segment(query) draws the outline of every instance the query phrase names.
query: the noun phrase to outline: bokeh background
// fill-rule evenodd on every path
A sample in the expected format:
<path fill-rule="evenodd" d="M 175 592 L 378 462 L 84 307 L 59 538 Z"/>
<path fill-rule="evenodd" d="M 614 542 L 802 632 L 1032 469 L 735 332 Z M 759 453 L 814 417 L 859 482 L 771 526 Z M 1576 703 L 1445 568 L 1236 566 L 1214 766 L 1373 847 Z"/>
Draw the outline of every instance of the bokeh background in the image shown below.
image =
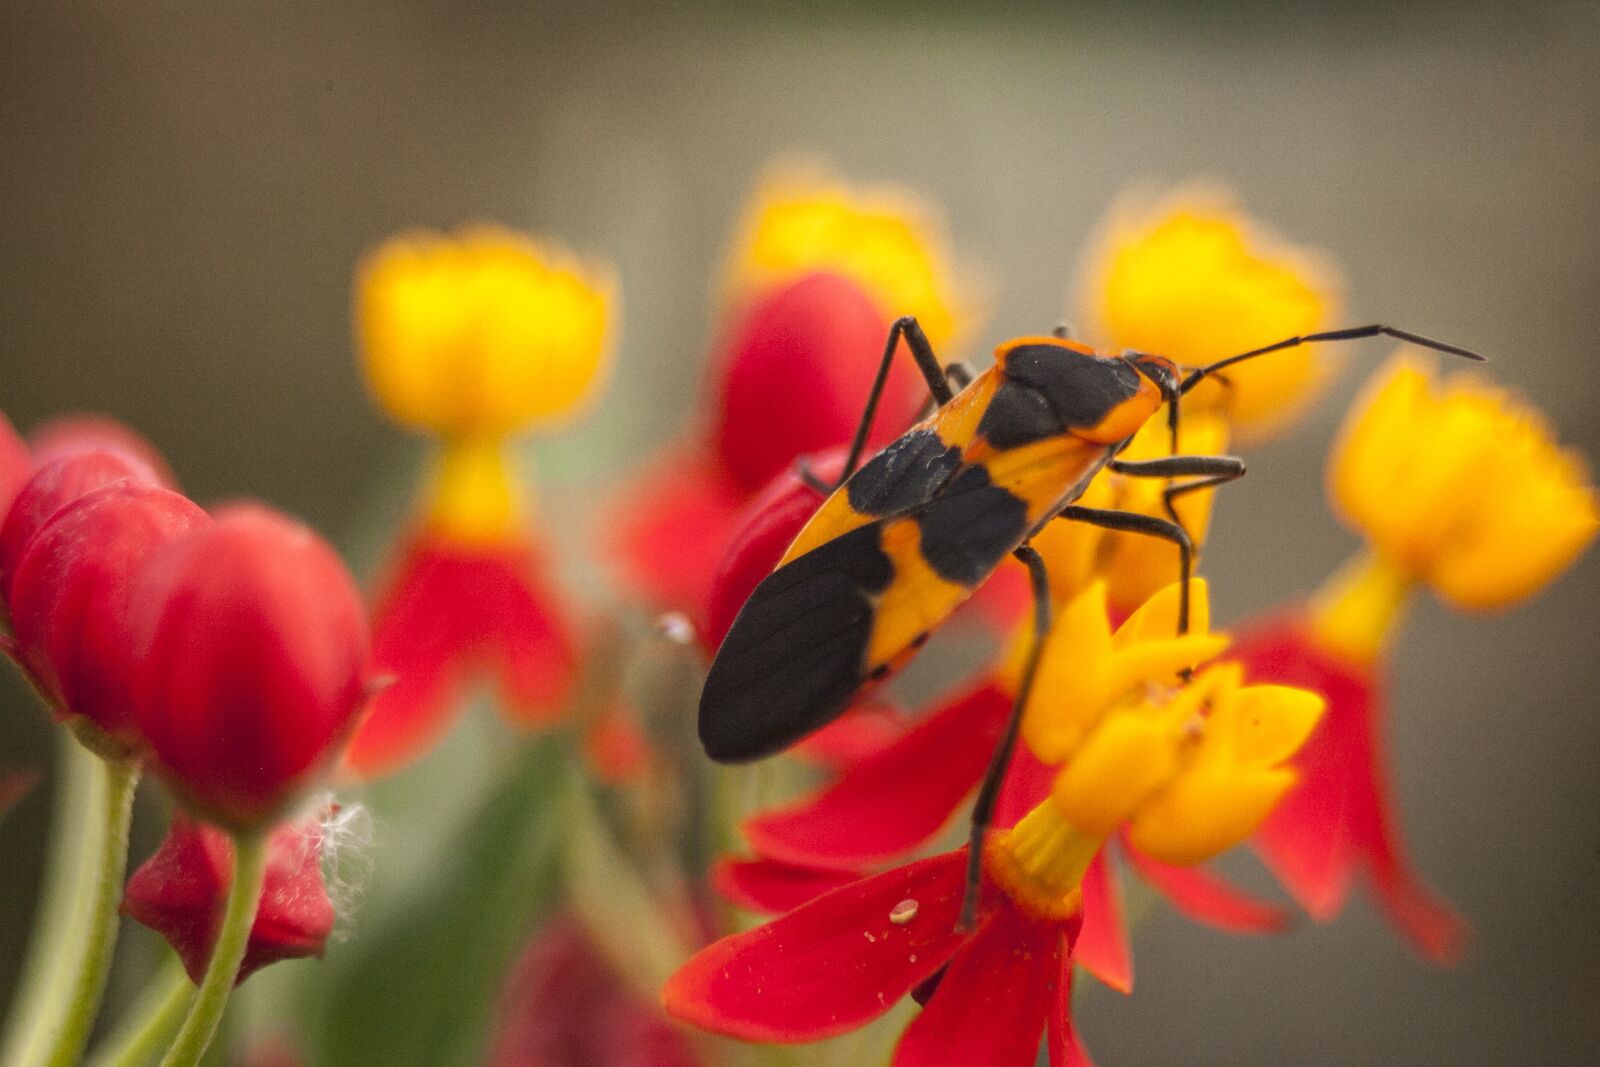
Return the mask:
<path fill-rule="evenodd" d="M 810 150 L 854 177 L 903 180 L 943 203 L 957 249 L 986 268 L 994 314 L 970 357 L 1005 337 L 1054 325 L 1086 236 L 1128 183 L 1215 176 L 1294 241 L 1327 249 L 1346 271 L 1350 322 L 1385 320 L 1477 347 L 1589 457 L 1600 456 L 1600 180 L 1600 8 L 1593 4 L 1084 4 L 779 4 L 277 4 L 252 11 L 195 5 L 8 3 L 0 13 L 0 405 L 21 428 L 63 409 L 105 410 L 159 443 L 199 501 L 254 495 L 310 519 L 368 573 L 386 533 L 404 513 L 421 446 L 387 427 L 366 403 L 351 355 L 350 271 L 363 250 L 400 229 L 486 219 L 553 235 L 617 265 L 624 298 L 614 382 L 599 410 L 572 434 L 532 450 L 559 535 L 580 554 L 604 490 L 692 416 L 712 327 L 709 288 L 745 191 L 773 154 Z M 1600 1037 L 1600 560 L 1593 552 L 1543 596 L 1509 616 L 1469 621 L 1424 604 L 1397 649 L 1391 741 L 1406 826 L 1419 866 L 1474 922 L 1477 937 L 1460 969 L 1440 972 L 1412 956 L 1363 902 L 1334 922 L 1268 940 L 1231 939 L 1157 912 L 1137 932 L 1138 989 L 1129 999 L 1086 983 L 1079 1010 L 1086 1038 L 1102 1063 L 1591 1063 Z M 1223 620 L 1266 607 L 1318 582 L 1355 544 L 1324 508 L 1320 464 L 1345 402 L 1385 349 L 1376 343 L 1354 354 L 1322 406 L 1293 436 L 1251 452 L 1251 477 L 1221 496 L 1208 565 Z M 0 998 L 10 992 L 33 899 L 49 792 L 40 789 L 0 827 Z M 0 763 L 47 764 L 48 729 L 10 674 L 0 684 Z M 593 601 L 622 596 L 581 560 L 570 567 Z"/>

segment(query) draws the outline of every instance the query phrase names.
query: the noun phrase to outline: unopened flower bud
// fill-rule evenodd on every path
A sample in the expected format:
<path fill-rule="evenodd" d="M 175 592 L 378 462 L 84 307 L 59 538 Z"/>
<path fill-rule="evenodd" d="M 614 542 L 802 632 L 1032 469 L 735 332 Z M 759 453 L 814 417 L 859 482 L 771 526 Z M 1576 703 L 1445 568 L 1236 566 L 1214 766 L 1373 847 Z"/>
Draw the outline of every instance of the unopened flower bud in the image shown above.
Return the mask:
<path fill-rule="evenodd" d="M 148 560 L 171 542 L 210 521 L 202 510 L 180 494 L 148 484 L 123 480 L 97 489 L 56 511 L 28 541 L 11 575 L 10 602 L 19 658 L 60 716 L 86 718 L 122 752 L 141 746 L 130 708 L 132 666 L 128 641 L 134 590 Z M 97 466 L 98 453 L 79 458 Z"/>
<path fill-rule="evenodd" d="M 371 690 L 370 643 L 364 609 L 351 576 L 334 551 L 310 529 L 262 506 L 245 504 L 218 511 L 215 522 L 171 544 L 152 560 L 139 587 L 132 648 L 139 661 L 134 697 L 135 715 L 166 781 L 189 807 L 233 829 L 259 826 L 271 821 L 323 769 L 352 727 Z"/>

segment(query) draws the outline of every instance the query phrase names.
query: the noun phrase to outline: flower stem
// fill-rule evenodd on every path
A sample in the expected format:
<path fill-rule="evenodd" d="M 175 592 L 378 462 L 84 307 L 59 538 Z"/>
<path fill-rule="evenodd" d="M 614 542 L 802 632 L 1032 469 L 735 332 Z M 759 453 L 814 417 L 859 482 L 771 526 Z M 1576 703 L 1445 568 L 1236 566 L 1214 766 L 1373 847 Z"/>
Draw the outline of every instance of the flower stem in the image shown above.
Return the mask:
<path fill-rule="evenodd" d="M 243 960 L 261 896 L 266 864 L 268 835 L 263 832 L 249 832 L 234 837 L 234 874 L 225 912 L 206 972 L 178 1034 L 162 1062 L 162 1067 L 194 1067 L 207 1049 L 217 1029 Z"/>
<path fill-rule="evenodd" d="M 174 958 L 150 984 L 145 993 L 127 1012 L 122 1022 L 88 1062 L 88 1067 L 142 1067 L 171 1040 L 185 1014 L 195 988 L 180 964 Z"/>
<path fill-rule="evenodd" d="M 94 836 L 93 820 L 99 808 L 94 795 L 104 782 L 95 772 L 96 758 L 76 743 L 68 731 L 57 730 L 57 778 L 53 785 L 52 817 L 38 911 L 0 1053 L 0 1064 L 35 1064 L 63 1006 L 56 962 L 62 959 L 78 959 L 84 937 L 77 906 L 83 871 L 89 859 L 89 839 Z"/>
<path fill-rule="evenodd" d="M 142 766 L 135 760 L 100 760 L 100 770 L 105 783 L 101 800 L 101 831 L 92 865 L 85 873 L 89 896 L 86 918 L 87 934 L 79 961 L 66 996 L 66 1013 L 54 1035 L 53 1047 L 45 1061 L 51 1067 L 69 1067 L 78 1062 L 98 1013 L 110 969 L 119 926 L 118 909 L 127 859 L 132 805 Z"/>

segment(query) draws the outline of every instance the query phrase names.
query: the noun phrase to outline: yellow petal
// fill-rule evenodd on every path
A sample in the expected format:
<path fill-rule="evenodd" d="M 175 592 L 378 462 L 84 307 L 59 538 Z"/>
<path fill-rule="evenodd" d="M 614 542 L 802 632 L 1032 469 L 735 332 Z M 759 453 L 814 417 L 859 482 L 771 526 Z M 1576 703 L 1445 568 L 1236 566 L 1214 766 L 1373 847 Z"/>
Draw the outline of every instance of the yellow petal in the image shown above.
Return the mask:
<path fill-rule="evenodd" d="M 565 251 L 505 230 L 483 227 L 448 236 L 423 232 L 398 238 L 369 255 L 358 273 L 355 300 L 359 347 L 367 379 L 378 402 L 399 422 L 451 437 L 487 437 L 570 416 L 594 392 L 607 352 L 606 337 L 614 287 L 606 270 L 582 266 Z"/>
<path fill-rule="evenodd" d="M 1429 582 L 1448 602 L 1472 611 L 1500 608 L 1532 594 L 1566 567 L 1594 537 L 1598 526 L 1596 498 L 1580 459 L 1559 449 L 1539 414 L 1475 375 L 1457 374 L 1436 386 L 1417 361 L 1401 358 L 1378 375 L 1350 417 L 1330 464 L 1329 485 L 1337 511 L 1369 541 L 1375 552 L 1414 578 Z"/>
<path fill-rule="evenodd" d="M 1097 721 L 1114 695 L 1109 688 L 1112 677 L 1112 645 L 1103 583 L 1096 583 L 1058 611 L 1043 649 L 1031 696 L 1021 724 L 1023 741 L 1046 764 L 1060 763 L 1076 747 L 1085 732 Z M 1032 633 L 1031 619 L 1013 646 L 1005 677 L 1014 692 Z"/>
<path fill-rule="evenodd" d="M 1053 795 L 1063 815 L 1083 833 L 1092 836 L 1108 836 L 1177 771 L 1177 756 L 1171 729 L 1163 722 L 1134 714 L 1115 714 L 1100 724 L 1056 778 Z"/>
<path fill-rule="evenodd" d="M 1114 647 L 1120 650 L 1144 641 L 1167 639 L 1177 634 L 1182 590 L 1182 582 L 1173 582 L 1166 585 L 1141 605 L 1117 630 L 1113 640 Z M 1189 613 L 1189 633 L 1204 634 L 1209 631 L 1209 591 L 1206 579 L 1196 576 L 1189 583 L 1190 606 Z"/>
<path fill-rule="evenodd" d="M 1200 863 L 1245 840 L 1254 832 L 1296 780 L 1294 772 L 1284 768 L 1263 769 L 1207 765 L 1193 767 L 1139 809 L 1130 826 L 1130 843 L 1142 852 L 1162 862 L 1183 865 Z"/>
<path fill-rule="evenodd" d="M 942 221 L 930 205 L 907 189 L 892 185 L 850 186 L 825 166 L 790 161 L 773 165 L 761 179 L 750 199 L 728 256 L 724 289 L 729 302 L 742 303 L 761 291 L 817 271 L 829 271 L 854 280 L 873 296 L 888 319 L 915 314 L 937 353 L 974 327 L 977 314 L 970 281 L 953 279 Z"/>
<path fill-rule="evenodd" d="M 1265 767 L 1284 762 L 1302 746 L 1322 716 L 1325 706 L 1323 698 L 1308 690 L 1276 685 L 1256 685 L 1238 689 L 1221 707 L 1214 707 L 1207 731 L 1226 732 L 1232 757 L 1239 763 Z"/>
<path fill-rule="evenodd" d="M 1107 348 L 1137 348 L 1195 366 L 1332 325 L 1339 301 L 1339 281 L 1318 254 L 1287 246 L 1242 212 L 1231 193 L 1192 185 L 1155 200 L 1135 192 L 1116 204 L 1084 262 L 1080 319 Z M 1300 347 L 1229 369 L 1226 384 L 1205 382 L 1189 397 L 1194 406 L 1221 406 L 1239 428 L 1259 437 L 1290 422 L 1326 376 L 1329 355 Z"/>

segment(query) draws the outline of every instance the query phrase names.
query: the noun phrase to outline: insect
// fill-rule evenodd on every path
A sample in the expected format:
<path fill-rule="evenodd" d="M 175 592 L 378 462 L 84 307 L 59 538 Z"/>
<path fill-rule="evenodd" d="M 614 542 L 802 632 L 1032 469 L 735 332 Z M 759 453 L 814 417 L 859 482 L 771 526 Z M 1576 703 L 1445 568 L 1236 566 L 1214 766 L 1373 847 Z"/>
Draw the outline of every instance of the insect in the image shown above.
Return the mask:
<path fill-rule="evenodd" d="M 976 847 L 989 821 L 1051 619 L 1045 563 L 1027 541 L 1051 520 L 1063 519 L 1162 538 L 1177 546 L 1180 562 L 1179 630 L 1187 630 L 1193 545 L 1171 504 L 1177 496 L 1242 477 L 1245 463 L 1233 456 L 1176 455 L 1135 462 L 1117 458 L 1138 430 L 1167 404 L 1175 453 L 1179 400 L 1205 378 L 1237 363 L 1299 345 L 1385 335 L 1472 360 L 1483 358 L 1465 349 L 1378 324 L 1293 337 L 1187 372 L 1163 356 L 1134 352 L 1108 356 L 1057 334 L 1016 338 L 998 347 L 994 366 L 973 378 L 957 366 L 942 368 L 914 317 L 893 323 L 874 384 L 837 483 L 774 570 L 750 595 L 725 638 L 708 672 L 699 707 L 699 736 L 710 759 L 729 764 L 771 756 L 836 718 L 867 689 L 904 667 L 935 629 L 1011 555 L 1028 566 L 1034 598 L 1035 634 L 1010 717 L 974 806 L 972 840 Z M 889 369 L 902 337 L 924 378 L 935 406 L 931 413 L 863 465 L 860 461 Z M 1178 479 L 1163 492 L 1168 518 L 1076 505 L 1094 476 L 1108 468 L 1126 476 Z M 969 905 L 980 850 L 969 852 Z"/>

